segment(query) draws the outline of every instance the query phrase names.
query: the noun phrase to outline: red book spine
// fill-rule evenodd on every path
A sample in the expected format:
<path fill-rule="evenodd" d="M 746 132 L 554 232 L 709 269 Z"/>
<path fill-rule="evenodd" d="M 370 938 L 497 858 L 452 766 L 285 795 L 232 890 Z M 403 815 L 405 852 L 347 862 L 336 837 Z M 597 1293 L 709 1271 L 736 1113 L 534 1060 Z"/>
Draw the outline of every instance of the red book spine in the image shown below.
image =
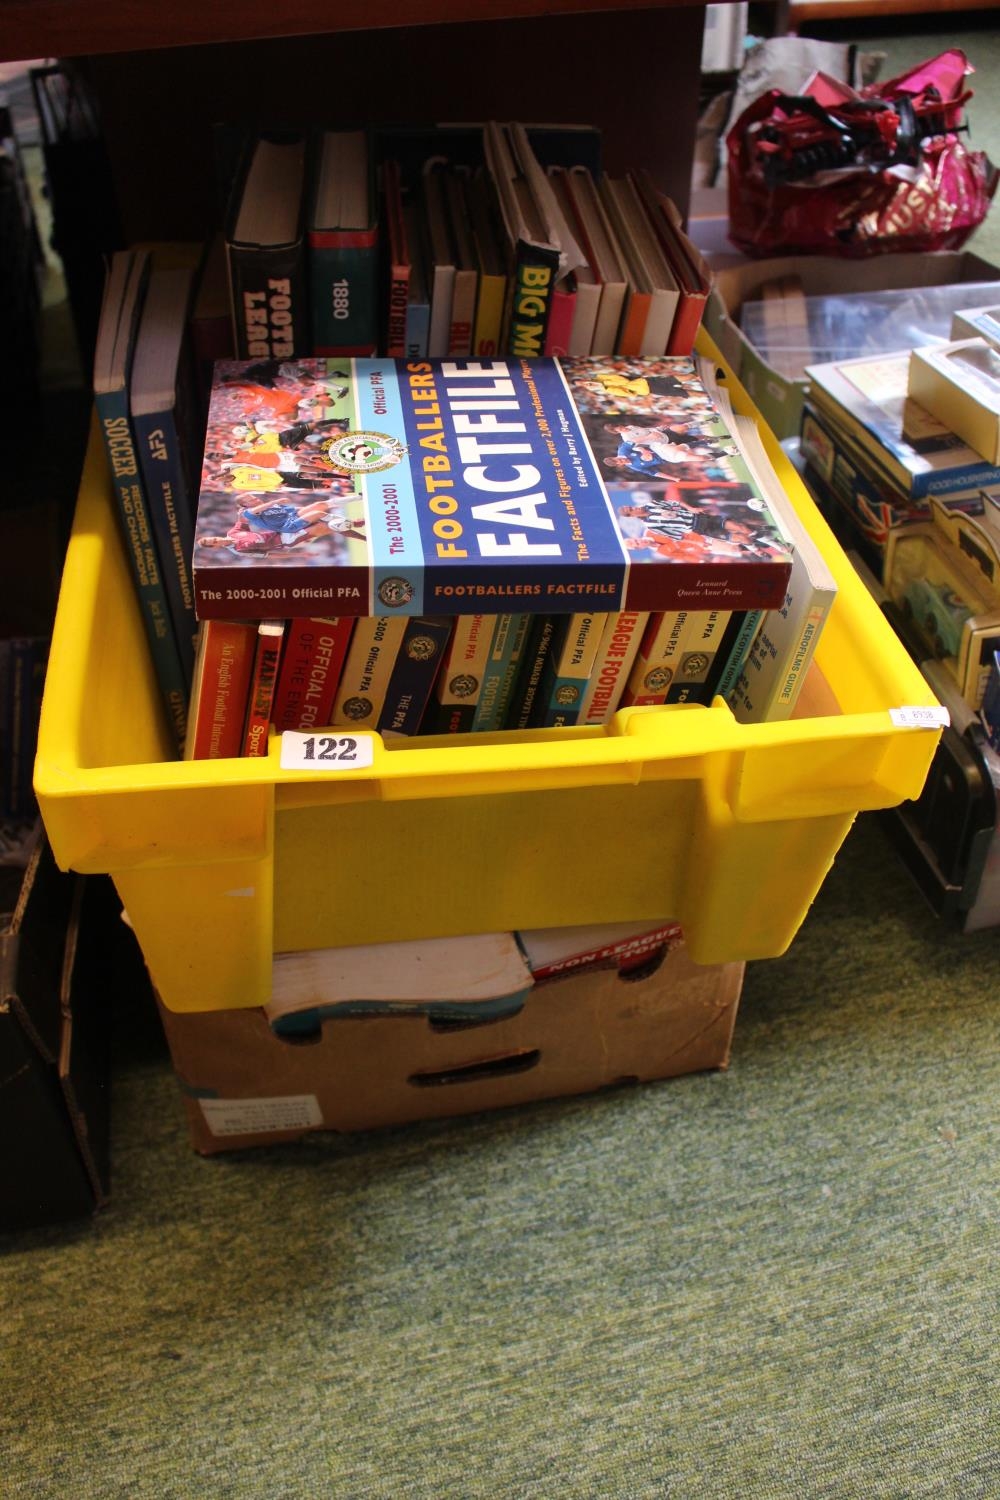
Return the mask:
<path fill-rule="evenodd" d="M 244 723 L 257 636 L 257 625 L 241 621 L 211 620 L 202 623 L 189 718 L 190 724 L 185 756 L 192 759 L 236 757 L 241 753 Z"/>
<path fill-rule="evenodd" d="M 551 357 L 564 356 L 568 354 L 575 310 L 576 291 L 557 286 L 553 291 L 549 321 L 544 344 L 544 354 Z"/>
<path fill-rule="evenodd" d="M 284 627 L 283 622 L 263 621 L 259 626 L 251 680 L 242 752 L 246 756 L 265 756 L 267 752 L 275 686 L 279 665 Z"/>
<path fill-rule="evenodd" d="M 287 637 L 276 689 L 272 718 L 276 731 L 320 728 L 332 722 L 333 703 L 354 625 L 353 617 L 334 618 L 306 618 L 290 620 L 286 627 Z"/>

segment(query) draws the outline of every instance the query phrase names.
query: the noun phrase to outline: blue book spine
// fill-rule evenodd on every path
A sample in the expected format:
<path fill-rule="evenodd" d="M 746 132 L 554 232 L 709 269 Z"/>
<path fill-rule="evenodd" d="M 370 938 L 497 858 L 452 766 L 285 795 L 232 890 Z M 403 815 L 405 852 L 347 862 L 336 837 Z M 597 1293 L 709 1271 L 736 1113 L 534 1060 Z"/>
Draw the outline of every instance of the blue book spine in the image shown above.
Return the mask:
<path fill-rule="evenodd" d="M 490 658 L 485 671 L 473 726 L 475 732 L 503 729 L 514 692 L 532 617 L 525 614 L 500 614 L 497 618 L 491 645 Z"/>
<path fill-rule="evenodd" d="M 415 301 L 411 299 L 407 306 L 405 329 L 405 341 L 406 355 L 407 359 L 423 358 L 427 355 L 430 321 L 430 304 L 425 301 Z"/>
<path fill-rule="evenodd" d="M 126 391 L 96 392 L 95 401 L 108 458 L 122 525 L 123 538 L 159 683 L 179 749 L 183 748 L 186 730 L 188 687 L 175 637 L 155 546 L 153 529 L 142 483 L 138 457 L 129 418 Z"/>
<path fill-rule="evenodd" d="M 150 415 L 144 414 L 133 417 L 135 438 L 154 536 L 179 655 L 189 683 L 192 674 L 197 623 L 195 615 L 191 563 L 193 544 L 192 510 L 175 417 L 171 410 Z"/>
<path fill-rule="evenodd" d="M 442 617 L 415 617 L 408 622 L 390 677 L 382 710 L 377 725 L 377 731 L 409 736 L 418 735 L 451 632 L 451 619 Z"/>
<path fill-rule="evenodd" d="M 765 612 L 760 610 L 747 610 L 744 616 L 727 660 L 715 689 L 716 695 L 725 698 L 729 696 L 743 668 L 760 624 Z"/>

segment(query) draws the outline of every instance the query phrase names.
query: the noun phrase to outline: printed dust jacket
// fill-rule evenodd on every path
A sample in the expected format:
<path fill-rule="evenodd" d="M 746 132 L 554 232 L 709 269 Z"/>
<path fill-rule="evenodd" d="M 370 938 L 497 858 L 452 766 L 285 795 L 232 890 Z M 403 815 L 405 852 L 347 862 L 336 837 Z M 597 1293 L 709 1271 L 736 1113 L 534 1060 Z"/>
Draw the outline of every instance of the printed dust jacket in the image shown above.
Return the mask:
<path fill-rule="evenodd" d="M 689 358 L 580 358 L 572 359 L 431 360 L 325 359 L 218 363 L 213 381 L 194 545 L 195 607 L 200 618 L 457 615 L 512 610 L 528 614 L 678 609 L 765 609 L 781 606 L 792 554 L 724 416 Z"/>

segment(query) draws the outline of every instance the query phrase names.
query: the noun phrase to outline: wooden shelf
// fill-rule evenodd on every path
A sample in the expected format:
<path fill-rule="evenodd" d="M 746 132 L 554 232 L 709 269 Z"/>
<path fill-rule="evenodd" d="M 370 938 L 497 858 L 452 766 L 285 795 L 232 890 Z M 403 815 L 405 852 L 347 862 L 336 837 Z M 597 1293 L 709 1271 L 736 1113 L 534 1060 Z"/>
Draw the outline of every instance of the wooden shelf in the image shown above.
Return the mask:
<path fill-rule="evenodd" d="M 452 23 L 694 6 L 701 0 L 392 0 L 268 0 L 169 0 L 163 5 L 148 4 L 146 0 L 0 0 L 0 57 L 2 61 L 129 52 L 271 38 Z"/>
<path fill-rule="evenodd" d="M 858 18 L 872 19 L 991 10 L 996 8 L 996 0 L 789 0 L 788 23 L 792 29 L 802 24 L 816 22 L 852 20 Z"/>

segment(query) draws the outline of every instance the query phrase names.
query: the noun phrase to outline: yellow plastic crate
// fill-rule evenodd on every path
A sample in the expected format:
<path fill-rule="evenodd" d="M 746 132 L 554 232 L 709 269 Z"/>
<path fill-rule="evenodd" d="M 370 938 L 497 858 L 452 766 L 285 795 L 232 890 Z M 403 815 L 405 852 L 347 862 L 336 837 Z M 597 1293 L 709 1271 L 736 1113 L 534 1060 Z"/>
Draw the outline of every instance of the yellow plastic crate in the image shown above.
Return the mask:
<path fill-rule="evenodd" d="M 624 709 L 607 727 L 375 744 L 372 768 L 333 775 L 280 769 L 280 740 L 272 735 L 268 758 L 191 762 L 165 760 L 170 742 L 115 520 L 111 487 L 96 426 L 92 434 L 58 608 L 41 720 L 34 784 L 49 838 L 61 867 L 113 876 L 164 1004 L 176 1012 L 258 1006 L 270 997 L 272 952 L 488 930 L 671 917 L 682 922 L 693 959 L 711 964 L 779 955 L 790 944 L 859 810 L 888 807 L 920 793 L 940 732 L 894 727 L 889 709 L 936 701 L 852 569 L 777 445 L 765 434 L 775 467 L 831 563 L 841 589 L 816 656 L 839 710 L 781 723 L 740 726 L 726 706 Z M 736 406 L 752 409 L 734 381 Z"/>

